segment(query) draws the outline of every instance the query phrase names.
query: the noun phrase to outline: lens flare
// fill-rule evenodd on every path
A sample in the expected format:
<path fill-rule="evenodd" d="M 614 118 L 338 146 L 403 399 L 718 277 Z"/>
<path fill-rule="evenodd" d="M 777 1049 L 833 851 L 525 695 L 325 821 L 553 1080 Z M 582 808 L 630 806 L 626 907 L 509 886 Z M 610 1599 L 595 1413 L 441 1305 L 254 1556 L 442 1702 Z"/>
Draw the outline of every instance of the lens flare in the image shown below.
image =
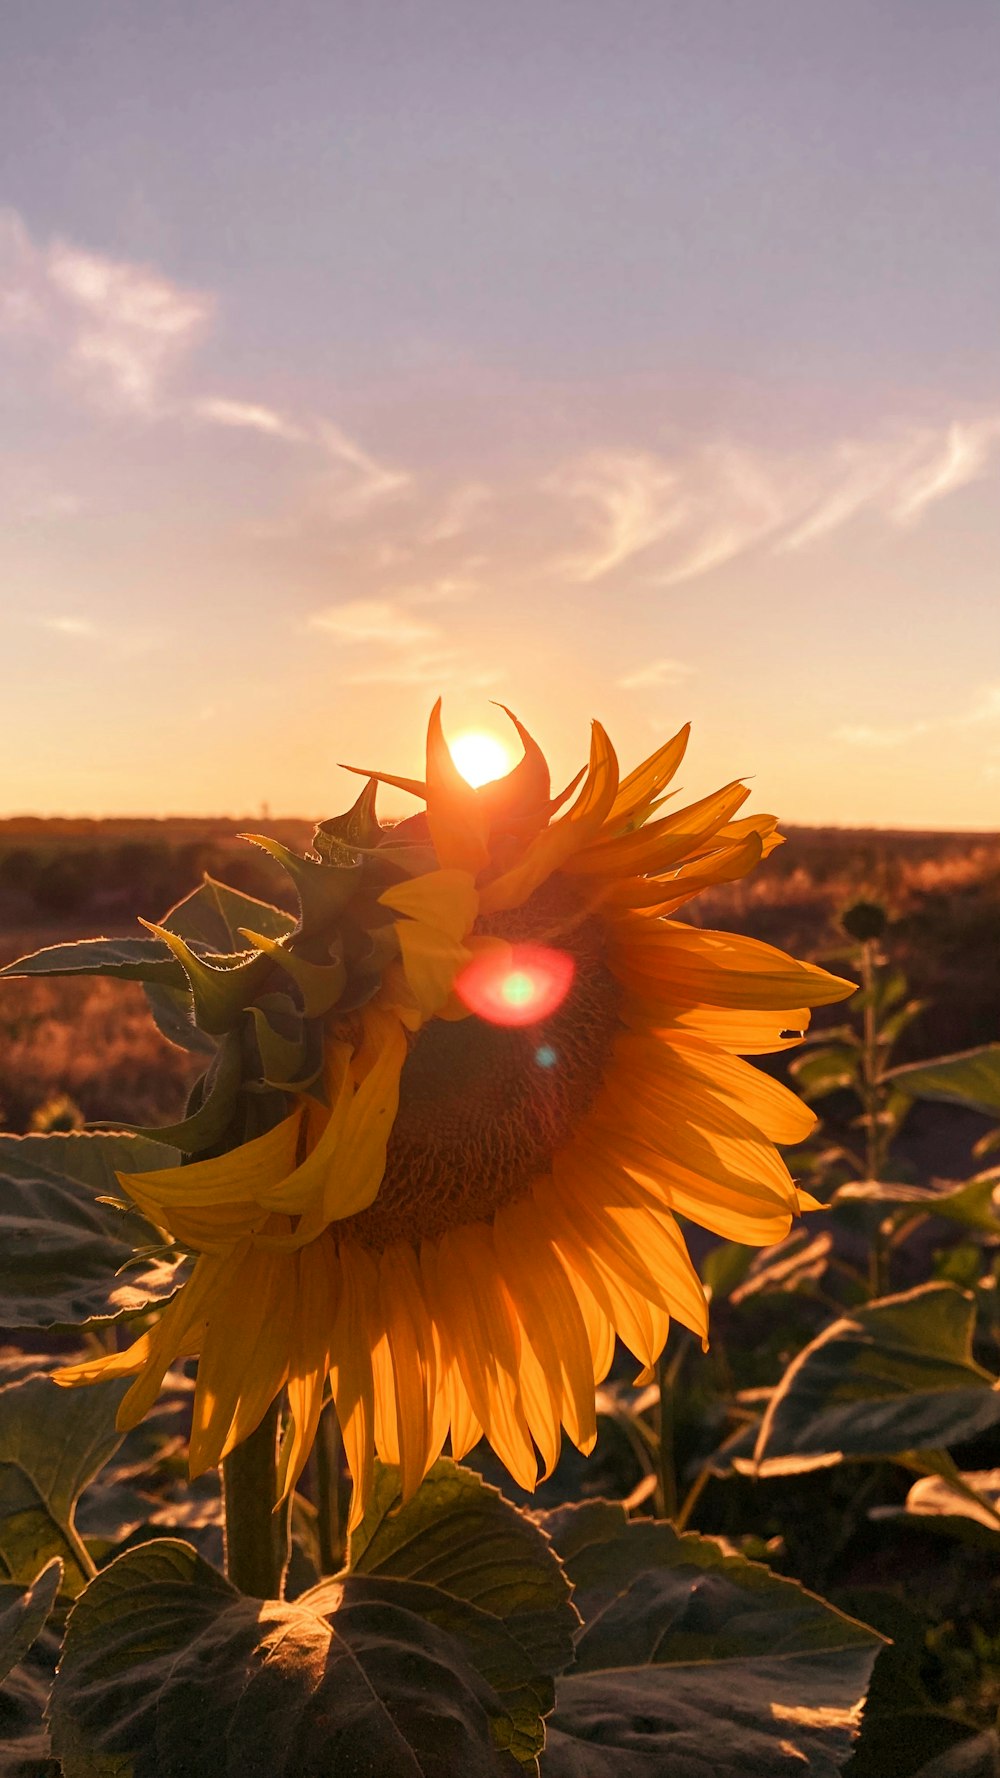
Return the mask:
<path fill-rule="evenodd" d="M 455 992 L 468 1009 L 490 1023 L 512 1027 L 532 1025 L 551 1016 L 563 1002 L 571 986 L 575 970 L 574 960 L 568 953 L 541 945 L 518 944 L 479 956 L 459 975 L 455 983 Z"/>

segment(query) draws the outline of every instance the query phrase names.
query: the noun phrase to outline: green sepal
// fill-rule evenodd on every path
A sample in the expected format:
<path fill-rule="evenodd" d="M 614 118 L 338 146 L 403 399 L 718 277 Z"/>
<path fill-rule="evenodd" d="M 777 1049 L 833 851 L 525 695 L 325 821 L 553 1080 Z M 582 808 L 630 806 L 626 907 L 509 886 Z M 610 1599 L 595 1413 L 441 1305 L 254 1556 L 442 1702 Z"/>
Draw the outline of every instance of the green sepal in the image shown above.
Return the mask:
<path fill-rule="evenodd" d="M 293 953 L 280 941 L 273 940 L 264 935 L 241 929 L 241 934 L 288 974 L 300 990 L 306 1018 L 322 1017 L 334 1007 L 341 998 L 347 981 L 346 970 L 342 961 L 332 961 L 328 964 L 313 963 Z"/>
<path fill-rule="evenodd" d="M 115 1128 L 169 1144 L 188 1154 L 197 1154 L 221 1142 L 232 1121 L 242 1082 L 242 1046 L 238 1032 L 230 1031 L 224 1037 L 213 1063 L 200 1082 L 200 1102 L 188 1101 L 196 1106 L 184 1119 L 174 1124 L 160 1127 L 116 1124 Z"/>
<path fill-rule="evenodd" d="M 144 922 L 154 933 L 163 938 L 185 970 L 193 997 L 196 1022 L 201 1029 L 213 1035 L 222 1035 L 231 1029 L 267 979 L 270 969 L 268 957 L 260 953 L 277 941 L 267 940 L 255 953 L 211 954 L 211 960 L 195 953 L 185 939 L 163 927 Z"/>
<path fill-rule="evenodd" d="M 355 803 L 342 815 L 330 818 L 317 826 L 313 841 L 314 850 L 327 864 L 340 865 L 351 862 L 358 851 L 377 847 L 384 831 L 375 814 L 375 803 L 378 785 L 373 777 L 367 783 Z"/>
<path fill-rule="evenodd" d="M 279 862 L 293 881 L 300 905 L 300 926 L 304 935 L 325 929 L 340 913 L 357 890 L 361 873 L 360 861 L 352 860 L 323 862 L 298 854 L 276 839 L 262 835 L 247 833 L 240 837 L 262 848 Z"/>
<path fill-rule="evenodd" d="M 308 1082 L 306 1077 L 310 1047 L 303 1013 L 296 1008 L 289 996 L 276 993 L 264 997 L 250 1009 L 253 1020 L 263 1079 L 267 1085 L 283 1088 L 300 1088 L 312 1082 L 321 1065 L 321 1045 L 317 1046 L 319 1058 Z"/>

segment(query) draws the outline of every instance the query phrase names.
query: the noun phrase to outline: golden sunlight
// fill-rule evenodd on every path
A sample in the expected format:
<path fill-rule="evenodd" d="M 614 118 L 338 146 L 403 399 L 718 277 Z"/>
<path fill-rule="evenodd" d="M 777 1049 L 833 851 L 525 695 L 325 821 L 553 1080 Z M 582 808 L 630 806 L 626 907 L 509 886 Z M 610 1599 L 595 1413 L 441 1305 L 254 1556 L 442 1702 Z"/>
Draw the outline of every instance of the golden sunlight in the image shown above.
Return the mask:
<path fill-rule="evenodd" d="M 468 783 L 477 787 L 507 774 L 512 768 L 514 761 L 512 749 L 496 735 L 482 730 L 467 730 L 450 742 L 450 750 L 456 766 Z"/>

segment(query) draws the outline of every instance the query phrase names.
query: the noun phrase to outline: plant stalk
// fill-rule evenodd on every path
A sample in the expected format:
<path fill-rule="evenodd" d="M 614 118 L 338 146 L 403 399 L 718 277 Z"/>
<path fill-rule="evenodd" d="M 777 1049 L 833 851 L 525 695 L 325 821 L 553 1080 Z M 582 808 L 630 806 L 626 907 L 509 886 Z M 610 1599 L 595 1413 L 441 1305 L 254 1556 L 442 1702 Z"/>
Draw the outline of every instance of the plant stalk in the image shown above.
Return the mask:
<path fill-rule="evenodd" d="M 264 1599 L 279 1598 L 286 1555 L 287 1535 L 287 1514 L 274 1512 L 277 1489 L 277 1449 L 279 1402 L 276 1398 L 256 1430 L 225 1458 L 222 1465 L 225 1515 L 226 1570 L 231 1583 L 248 1596 Z"/>
<path fill-rule="evenodd" d="M 659 1488 L 658 1511 L 663 1518 L 673 1520 L 677 1514 L 678 1497 L 675 1462 L 672 1389 L 676 1374 L 674 1364 L 668 1365 L 665 1347 L 657 1361 L 657 1382 L 659 1391 L 658 1442 L 658 1462 Z"/>
<path fill-rule="evenodd" d="M 340 1428 L 332 1402 L 327 1402 L 320 1418 L 315 1446 L 316 1462 L 317 1525 L 322 1570 L 324 1574 L 338 1573 L 344 1564 L 346 1553 L 346 1531 L 342 1519 L 340 1493 L 340 1461 L 342 1446 Z"/>

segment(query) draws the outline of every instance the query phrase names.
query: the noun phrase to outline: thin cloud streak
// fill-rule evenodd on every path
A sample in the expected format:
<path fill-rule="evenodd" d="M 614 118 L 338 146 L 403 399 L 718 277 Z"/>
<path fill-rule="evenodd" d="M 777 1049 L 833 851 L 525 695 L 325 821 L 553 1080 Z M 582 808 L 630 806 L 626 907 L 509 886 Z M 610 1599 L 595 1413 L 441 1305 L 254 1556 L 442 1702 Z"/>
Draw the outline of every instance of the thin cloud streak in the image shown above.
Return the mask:
<path fill-rule="evenodd" d="M 312 613 L 307 620 L 308 627 L 329 634 L 344 643 L 381 646 L 395 650 L 425 643 L 439 634 L 436 627 L 411 616 L 402 605 L 386 600 L 358 599 Z"/>
<path fill-rule="evenodd" d="M 765 544 L 777 555 L 802 550 L 866 513 L 894 526 L 911 525 L 932 505 L 989 472 L 1000 444 L 1000 416 L 990 415 L 974 421 L 906 428 L 869 440 L 843 440 L 808 457 L 781 458 L 730 441 L 664 456 L 638 451 L 592 452 L 548 479 L 545 490 L 570 505 L 587 539 L 583 546 L 557 557 L 551 566 L 562 577 L 588 584 L 602 579 L 642 556 L 653 584 L 669 587 L 697 577 Z"/>
<path fill-rule="evenodd" d="M 244 401 L 213 397 L 197 398 L 191 405 L 193 413 L 198 419 L 228 428 L 249 430 L 290 443 L 300 443 L 309 436 L 302 428 L 266 406 Z"/>

